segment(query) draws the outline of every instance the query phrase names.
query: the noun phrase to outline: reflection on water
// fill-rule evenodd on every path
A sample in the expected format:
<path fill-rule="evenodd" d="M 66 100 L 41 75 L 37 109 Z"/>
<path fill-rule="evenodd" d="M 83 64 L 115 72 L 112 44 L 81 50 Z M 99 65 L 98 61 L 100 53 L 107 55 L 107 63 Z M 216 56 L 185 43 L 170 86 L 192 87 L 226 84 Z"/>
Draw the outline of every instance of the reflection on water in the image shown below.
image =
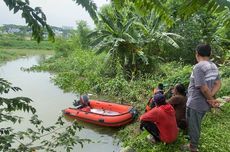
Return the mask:
<path fill-rule="evenodd" d="M 62 110 L 68 107 L 72 107 L 72 102 L 78 97 L 71 93 L 65 93 L 50 81 L 52 76 L 49 72 L 30 72 L 22 71 L 21 68 L 28 68 L 39 63 L 39 62 L 45 58 L 44 56 L 33 56 L 35 57 L 24 58 L 18 59 L 14 61 L 7 62 L 0 67 L 0 77 L 4 78 L 13 84 L 13 86 L 18 86 L 24 91 L 16 92 L 11 92 L 5 96 L 10 97 L 23 96 L 31 98 L 34 102 L 32 104 L 37 110 L 38 117 L 43 121 L 45 125 L 52 125 L 57 121 L 58 116 L 62 114 Z M 84 127 L 79 133 L 79 138 L 86 138 L 95 142 L 91 143 L 86 143 L 82 149 L 80 145 L 76 146 L 73 151 L 84 152 L 118 152 L 120 149 L 119 140 L 114 137 L 117 129 L 105 127 L 102 127 L 91 124 L 80 122 Z M 23 129 L 28 127 L 29 125 L 28 121 L 24 121 L 17 128 L 18 130 Z M 20 113 L 22 117 L 25 117 L 25 120 L 31 117 L 26 113 Z"/>

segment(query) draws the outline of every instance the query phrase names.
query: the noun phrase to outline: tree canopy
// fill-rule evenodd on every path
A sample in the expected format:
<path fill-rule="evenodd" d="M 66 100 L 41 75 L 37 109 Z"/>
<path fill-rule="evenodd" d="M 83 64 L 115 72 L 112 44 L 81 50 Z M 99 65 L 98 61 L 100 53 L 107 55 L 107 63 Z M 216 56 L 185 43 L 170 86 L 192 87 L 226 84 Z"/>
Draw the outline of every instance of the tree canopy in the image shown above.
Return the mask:
<path fill-rule="evenodd" d="M 46 17 L 41 8 L 37 7 L 33 8 L 30 5 L 29 0 L 3 0 L 10 10 L 13 10 L 14 13 L 17 13 L 20 9 L 22 12 L 22 16 L 25 20 L 28 25 L 32 28 L 32 35 L 39 43 L 42 39 L 42 36 L 45 30 L 47 30 L 49 39 L 54 41 L 54 33 L 51 28 L 46 21 Z M 227 0 L 180 0 L 180 6 L 177 15 L 183 18 L 187 18 L 204 7 L 208 7 L 208 11 L 214 13 L 218 13 L 218 19 L 222 21 L 224 30 L 230 26 L 230 2 Z M 174 0 L 163 0 L 165 1 L 157 0 L 150 0 L 152 1 L 146 0 L 112 0 L 112 2 L 117 9 L 121 9 L 124 5 L 132 3 L 135 5 L 138 10 L 137 11 L 144 15 L 148 14 L 152 10 L 159 16 L 161 20 L 165 22 L 168 26 L 172 26 L 174 22 L 172 16 L 172 12 L 170 12 L 167 6 L 166 6 L 168 2 L 173 1 L 177 2 Z M 97 7 L 93 0 L 74 0 L 77 4 L 82 6 L 85 10 L 89 12 L 89 14 L 97 25 L 98 21 Z"/>
<path fill-rule="evenodd" d="M 23 12 L 21 14 L 22 18 L 24 18 L 26 23 L 32 28 L 32 34 L 33 38 L 37 40 L 37 42 L 40 42 L 41 41 L 43 37 L 44 31 L 47 31 L 49 40 L 54 41 L 54 37 L 55 35 L 51 27 L 47 22 L 46 20 L 46 16 L 43 12 L 41 8 L 39 7 L 32 8 L 30 5 L 30 4 L 29 0 L 3 0 L 11 12 L 12 10 L 14 14 L 19 12 L 19 11 Z M 96 12 L 97 8 L 95 3 L 91 0 L 73 0 L 79 5 L 80 5 L 88 11 L 90 15 L 95 22 L 96 24 L 97 20 L 97 16 Z"/>

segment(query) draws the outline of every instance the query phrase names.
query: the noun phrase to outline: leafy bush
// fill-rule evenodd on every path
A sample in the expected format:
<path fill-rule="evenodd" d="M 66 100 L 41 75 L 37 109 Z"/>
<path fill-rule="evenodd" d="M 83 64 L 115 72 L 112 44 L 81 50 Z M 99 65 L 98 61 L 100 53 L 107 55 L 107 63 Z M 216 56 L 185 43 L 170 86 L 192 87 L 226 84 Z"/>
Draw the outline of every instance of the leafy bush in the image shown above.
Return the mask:
<path fill-rule="evenodd" d="M 4 51 L 0 50 L 0 63 L 6 61 L 10 59 L 12 59 L 15 54 L 12 52 Z"/>
<path fill-rule="evenodd" d="M 230 76 L 230 66 L 224 65 L 220 67 L 220 69 L 221 73 L 220 73 L 222 78 L 229 78 Z"/>
<path fill-rule="evenodd" d="M 225 78 L 227 79 L 222 79 L 222 85 L 220 90 L 217 94 L 218 97 L 227 96 L 229 96 L 230 94 L 230 78 Z"/>
<path fill-rule="evenodd" d="M 94 89 L 92 88 L 97 88 L 97 85 L 101 83 L 103 81 L 101 75 L 100 71 L 101 72 L 103 68 L 103 62 L 104 54 L 99 55 L 95 56 L 94 52 L 81 50 L 82 49 L 77 49 L 74 51 L 69 52 L 67 57 L 63 57 L 57 56 L 51 58 L 40 66 L 36 66 L 31 68 L 31 70 L 47 70 L 55 72 L 59 73 L 58 74 L 55 78 L 54 76 L 54 82 L 60 87 L 66 91 L 72 91 L 78 93 L 87 93 Z"/>
<path fill-rule="evenodd" d="M 66 57 L 73 51 L 72 46 L 72 45 L 71 41 L 63 40 L 65 39 L 58 38 L 57 40 L 56 38 L 55 46 L 55 50 L 56 54 L 55 54 L 58 58 L 59 56 L 62 57 L 60 56 Z"/>
<path fill-rule="evenodd" d="M 186 86 L 188 86 L 189 82 L 189 78 L 191 74 L 192 70 L 192 66 L 188 65 L 183 65 L 182 63 L 170 62 L 171 63 L 162 64 L 158 73 L 157 76 L 157 77 L 161 78 L 158 80 L 163 83 L 166 87 L 173 86 L 178 83 L 181 83 L 185 85 Z"/>

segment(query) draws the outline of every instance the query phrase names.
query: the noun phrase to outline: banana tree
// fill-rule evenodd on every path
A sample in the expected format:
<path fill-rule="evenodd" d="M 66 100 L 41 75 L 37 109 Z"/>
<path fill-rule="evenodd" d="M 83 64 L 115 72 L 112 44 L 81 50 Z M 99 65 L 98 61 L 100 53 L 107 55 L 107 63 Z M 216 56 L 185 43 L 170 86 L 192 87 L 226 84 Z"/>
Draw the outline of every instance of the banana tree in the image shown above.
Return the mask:
<path fill-rule="evenodd" d="M 107 52 L 107 59 L 115 62 L 118 61 L 121 65 L 122 66 L 125 73 L 135 73 L 136 56 L 142 55 L 138 52 L 140 51 L 140 47 L 138 45 L 138 34 L 133 30 L 132 25 L 133 21 L 137 19 L 136 18 L 135 16 L 131 14 L 125 14 L 130 16 L 129 17 L 129 18 L 125 16 L 117 11 L 116 10 L 114 16 L 110 16 L 109 14 L 99 14 L 99 24 L 97 29 L 89 35 L 90 37 L 94 38 L 92 42 L 91 41 L 91 45 L 95 47 L 97 53 L 106 52 Z"/>
<path fill-rule="evenodd" d="M 179 41 L 180 41 L 184 39 L 183 37 L 177 34 L 171 32 L 167 32 L 168 30 L 166 26 L 161 22 L 161 18 L 157 17 L 156 13 L 154 11 L 150 11 L 149 15 L 145 16 L 140 16 L 138 20 L 135 22 L 133 24 L 137 30 L 140 35 L 140 42 L 139 46 L 141 46 L 143 53 L 147 56 L 148 62 L 150 64 L 144 65 L 138 64 L 138 69 L 142 69 L 141 71 L 144 73 L 151 73 L 155 71 L 159 60 L 164 60 L 166 59 L 162 58 L 162 54 L 163 54 L 169 50 L 174 50 L 179 48 L 178 40 Z"/>
<path fill-rule="evenodd" d="M 166 29 L 162 26 L 161 28 L 159 25 L 159 18 L 157 18 L 153 12 L 146 17 L 141 17 L 136 14 L 134 10 L 135 8 L 129 6 L 128 9 L 122 11 L 121 10 L 122 14 L 115 10 L 113 15 L 104 12 L 104 14 L 99 14 L 99 23 L 98 28 L 89 36 L 94 38 L 91 44 L 93 45 L 97 53 L 107 52 L 108 56 L 108 59 L 113 60 L 115 63 L 118 59 L 122 67 L 126 76 L 130 79 L 136 78 L 137 74 L 141 74 L 152 71 L 146 70 L 147 66 L 152 67 L 149 64 L 149 60 L 155 53 L 162 50 L 162 46 L 169 45 L 175 47 L 179 47 L 176 42 L 170 36 L 179 37 L 181 36 L 171 33 L 161 32 Z M 149 46 L 154 46 L 154 49 Z"/>

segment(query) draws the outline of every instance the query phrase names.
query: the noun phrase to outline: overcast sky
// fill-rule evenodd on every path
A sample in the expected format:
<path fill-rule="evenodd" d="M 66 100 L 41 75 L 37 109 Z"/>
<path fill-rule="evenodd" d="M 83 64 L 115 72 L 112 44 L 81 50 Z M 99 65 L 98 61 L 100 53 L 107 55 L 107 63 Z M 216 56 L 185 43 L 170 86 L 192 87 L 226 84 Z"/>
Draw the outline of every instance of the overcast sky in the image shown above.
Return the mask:
<path fill-rule="evenodd" d="M 69 26 L 76 27 L 76 21 L 80 20 L 84 20 L 87 21 L 87 22 L 90 27 L 94 27 L 94 24 L 92 20 L 88 14 L 82 7 L 77 5 L 73 0 L 30 0 L 30 3 L 32 7 L 36 6 L 41 7 L 43 11 L 46 15 L 48 24 L 55 26 L 61 27 L 64 26 Z M 19 11 L 17 14 L 13 14 L 13 11 L 10 11 L 3 1 L 4 0 L 0 0 L 0 25 L 7 24 L 12 24 L 25 25 L 25 21 L 21 18 L 21 14 Z M 94 0 L 94 1 L 98 7 L 100 7 L 105 4 L 109 4 L 109 0 Z"/>

